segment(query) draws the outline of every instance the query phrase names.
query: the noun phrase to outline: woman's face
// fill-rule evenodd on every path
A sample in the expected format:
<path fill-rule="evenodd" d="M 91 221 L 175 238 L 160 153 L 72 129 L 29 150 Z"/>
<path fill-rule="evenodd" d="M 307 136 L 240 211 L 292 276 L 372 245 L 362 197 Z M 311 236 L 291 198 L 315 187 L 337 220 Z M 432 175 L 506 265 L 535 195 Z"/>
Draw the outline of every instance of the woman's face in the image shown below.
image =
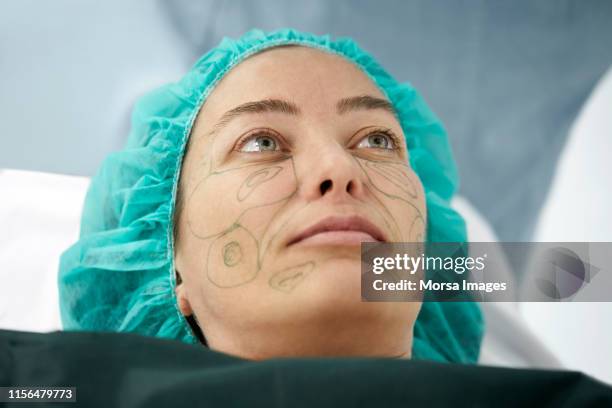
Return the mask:
<path fill-rule="evenodd" d="M 402 130 L 386 98 L 363 72 L 341 57 L 306 47 L 292 46 L 271 49 L 249 58 L 231 70 L 208 97 L 195 122 L 181 174 L 175 264 L 183 282 L 176 289 L 182 313 L 195 314 L 211 348 L 252 359 L 297 355 L 410 355 L 412 331 L 420 303 L 361 302 L 360 241 L 423 241 L 427 215 L 421 182 L 410 167 Z"/>

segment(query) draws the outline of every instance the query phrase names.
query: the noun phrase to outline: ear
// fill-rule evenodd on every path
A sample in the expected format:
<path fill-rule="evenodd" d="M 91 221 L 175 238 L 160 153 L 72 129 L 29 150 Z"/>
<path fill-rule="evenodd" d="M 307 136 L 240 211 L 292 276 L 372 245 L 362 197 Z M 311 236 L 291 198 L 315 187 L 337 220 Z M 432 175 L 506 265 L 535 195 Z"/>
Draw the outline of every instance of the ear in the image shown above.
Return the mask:
<path fill-rule="evenodd" d="M 180 312 L 186 317 L 192 315 L 193 311 L 187 296 L 187 293 L 184 282 L 181 282 L 177 284 L 175 291 Z"/>

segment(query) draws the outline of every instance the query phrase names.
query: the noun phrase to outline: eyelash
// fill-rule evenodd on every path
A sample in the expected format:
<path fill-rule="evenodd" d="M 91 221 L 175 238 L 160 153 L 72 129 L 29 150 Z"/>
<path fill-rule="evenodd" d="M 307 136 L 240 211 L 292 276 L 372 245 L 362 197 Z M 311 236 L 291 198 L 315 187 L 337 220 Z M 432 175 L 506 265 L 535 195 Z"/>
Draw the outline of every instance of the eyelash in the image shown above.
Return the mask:
<path fill-rule="evenodd" d="M 266 136 L 274 138 L 279 145 L 282 145 L 282 138 L 275 132 L 269 129 L 260 129 L 246 135 L 237 142 L 235 150 L 240 151 L 251 139 L 261 136 Z M 379 149 L 382 150 L 388 150 L 395 151 L 400 150 L 401 143 L 399 138 L 390 129 L 380 128 L 369 131 L 359 139 L 359 141 L 376 134 L 382 134 L 388 137 L 393 144 L 393 147 L 386 149 Z M 270 152 L 277 152 L 275 149 Z M 254 153 L 252 152 L 242 152 L 245 153 Z M 255 153 L 261 153 L 260 151 Z"/>
<path fill-rule="evenodd" d="M 269 129 L 260 129 L 252 132 L 246 135 L 237 142 L 235 150 L 240 151 L 246 144 L 246 143 L 255 138 L 261 136 L 266 136 L 274 138 L 277 144 L 281 145 L 285 143 L 278 143 L 280 142 L 284 142 L 280 136 L 275 132 Z M 252 152 L 242 152 L 245 153 L 254 153 Z M 277 152 L 276 150 L 271 152 Z"/>
<path fill-rule="evenodd" d="M 360 139 L 360 141 L 366 138 L 367 137 L 377 134 L 382 134 L 388 137 L 392 142 L 393 144 L 393 148 L 383 149 L 381 150 L 390 150 L 395 151 L 400 149 L 401 143 L 399 137 L 389 129 L 382 128 L 380 129 L 375 129 L 369 132 Z"/>

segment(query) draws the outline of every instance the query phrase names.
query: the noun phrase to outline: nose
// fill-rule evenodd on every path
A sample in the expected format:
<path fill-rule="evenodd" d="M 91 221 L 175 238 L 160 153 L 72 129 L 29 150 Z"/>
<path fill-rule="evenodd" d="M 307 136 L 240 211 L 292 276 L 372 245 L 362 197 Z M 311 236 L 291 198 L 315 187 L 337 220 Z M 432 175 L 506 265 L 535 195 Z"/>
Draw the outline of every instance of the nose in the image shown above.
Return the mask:
<path fill-rule="evenodd" d="M 319 151 L 319 153 L 303 159 L 302 173 L 300 189 L 304 197 L 308 202 L 323 198 L 333 203 L 345 203 L 362 198 L 364 191 L 365 176 L 356 159 L 348 151 L 337 145 L 327 146 L 324 152 Z"/>

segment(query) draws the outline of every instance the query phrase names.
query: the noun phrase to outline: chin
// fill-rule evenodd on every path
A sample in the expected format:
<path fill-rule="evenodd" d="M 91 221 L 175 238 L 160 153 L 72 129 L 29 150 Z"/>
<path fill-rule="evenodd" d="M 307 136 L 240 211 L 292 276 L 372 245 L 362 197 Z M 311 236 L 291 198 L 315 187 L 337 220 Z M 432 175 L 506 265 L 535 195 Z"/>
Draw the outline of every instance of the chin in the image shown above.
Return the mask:
<path fill-rule="evenodd" d="M 368 320 L 377 321 L 398 318 L 404 320 L 409 316 L 408 312 L 416 307 L 410 303 L 396 302 L 367 302 L 361 300 L 361 267 L 359 261 L 347 259 L 331 259 L 311 273 L 292 298 L 290 308 L 296 307 L 304 319 L 338 319 L 343 321 L 348 319 L 357 320 Z"/>

